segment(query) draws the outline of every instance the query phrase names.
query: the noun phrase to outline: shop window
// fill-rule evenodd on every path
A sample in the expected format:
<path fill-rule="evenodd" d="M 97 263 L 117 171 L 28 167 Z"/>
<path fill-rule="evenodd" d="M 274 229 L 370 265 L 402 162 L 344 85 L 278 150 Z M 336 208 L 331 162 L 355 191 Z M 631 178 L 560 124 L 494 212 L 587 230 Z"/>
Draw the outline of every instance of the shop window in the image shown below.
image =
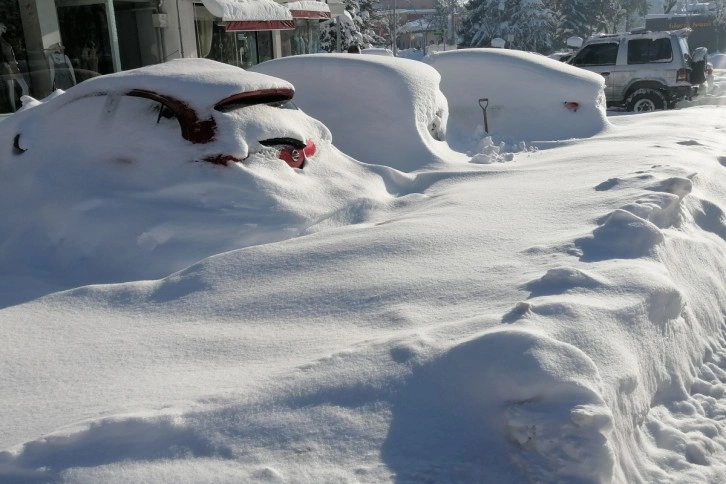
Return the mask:
<path fill-rule="evenodd" d="M 320 32 L 318 20 L 313 20 L 297 19 L 295 21 L 296 29 L 281 31 L 282 57 L 287 56 L 314 53 L 320 52 Z"/>
<path fill-rule="evenodd" d="M 78 83 L 101 74 L 113 72 L 113 66 L 109 44 L 106 7 L 103 3 L 78 6 L 57 6 L 56 11 L 58 24 L 42 24 L 46 32 L 53 34 L 58 41 L 48 47 L 46 37 L 41 37 L 37 28 L 24 29 L 18 0 L 0 0 L 0 10 L 3 14 L 0 20 L 0 115 L 17 111 L 22 105 L 21 96 L 28 95 L 41 100 L 55 89 L 67 89 Z M 27 14 L 25 21 L 32 21 L 33 15 Z"/>
<path fill-rule="evenodd" d="M 23 95 L 34 94 L 33 83 L 29 73 L 29 65 L 19 8 L 17 0 L 0 0 L 0 11 L 3 15 L 0 19 L 0 113 L 11 113 L 17 110 L 21 105 L 20 97 Z"/>
<path fill-rule="evenodd" d="M 272 32 L 268 31 L 239 31 L 227 32 L 221 20 L 215 17 L 201 5 L 195 5 L 195 28 L 198 57 L 210 59 L 244 68 L 248 67 L 273 58 Z"/>
<path fill-rule="evenodd" d="M 113 73 L 113 65 L 108 36 L 108 24 L 105 4 L 94 4 L 92 5 L 70 6 L 61 6 L 57 8 L 59 26 L 62 40 L 63 53 L 70 59 L 77 83 L 101 74 Z M 47 53 L 49 55 L 54 52 L 55 48 Z"/>

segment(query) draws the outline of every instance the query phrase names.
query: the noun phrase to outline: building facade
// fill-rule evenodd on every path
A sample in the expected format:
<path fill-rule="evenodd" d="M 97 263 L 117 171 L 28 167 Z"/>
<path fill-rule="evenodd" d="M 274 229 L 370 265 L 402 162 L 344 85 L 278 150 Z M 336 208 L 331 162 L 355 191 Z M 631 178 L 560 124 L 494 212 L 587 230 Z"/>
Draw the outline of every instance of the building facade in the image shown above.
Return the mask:
<path fill-rule="evenodd" d="M 307 0 L 288 2 L 269 0 L 154 0 L 147 2 L 124 0 L 0 0 L 0 114 L 15 112 L 21 105 L 20 97 L 26 94 L 41 100 L 55 89 L 64 89 L 95 76 L 154 64 L 177 58 L 198 57 L 207 58 L 245 68 L 276 57 L 317 52 L 319 47 L 319 22 L 342 12 L 342 2 Z"/>

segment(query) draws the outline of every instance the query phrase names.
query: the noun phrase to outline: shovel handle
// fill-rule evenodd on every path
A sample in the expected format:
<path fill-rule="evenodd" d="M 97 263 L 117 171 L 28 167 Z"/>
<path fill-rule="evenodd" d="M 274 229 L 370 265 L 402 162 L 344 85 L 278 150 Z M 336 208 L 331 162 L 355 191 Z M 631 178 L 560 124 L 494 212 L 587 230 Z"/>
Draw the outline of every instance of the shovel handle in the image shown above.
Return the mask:
<path fill-rule="evenodd" d="M 480 107 L 484 110 L 486 110 L 488 106 L 488 102 L 489 102 L 488 98 L 481 98 L 478 100 Z"/>

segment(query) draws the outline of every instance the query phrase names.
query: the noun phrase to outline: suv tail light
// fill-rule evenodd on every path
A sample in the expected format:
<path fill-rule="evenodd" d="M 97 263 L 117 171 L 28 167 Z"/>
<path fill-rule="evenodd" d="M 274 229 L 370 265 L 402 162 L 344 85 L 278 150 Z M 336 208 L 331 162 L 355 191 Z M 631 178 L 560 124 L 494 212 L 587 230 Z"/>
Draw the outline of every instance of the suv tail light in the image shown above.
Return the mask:
<path fill-rule="evenodd" d="M 688 74 L 688 70 L 684 68 L 682 68 L 677 71 L 677 75 L 676 80 L 678 82 L 688 82 L 689 78 Z"/>

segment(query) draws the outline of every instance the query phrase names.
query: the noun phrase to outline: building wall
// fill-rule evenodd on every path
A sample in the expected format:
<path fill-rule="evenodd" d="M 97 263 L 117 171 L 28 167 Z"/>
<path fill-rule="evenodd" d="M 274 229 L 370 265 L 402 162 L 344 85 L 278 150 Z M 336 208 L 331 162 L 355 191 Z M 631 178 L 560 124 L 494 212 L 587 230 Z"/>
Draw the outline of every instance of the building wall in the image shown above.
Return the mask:
<path fill-rule="evenodd" d="M 431 9 L 435 8 L 435 0 L 396 0 L 396 9 Z M 394 4 L 393 0 L 383 0 L 379 2 L 380 7 L 379 8 L 383 10 L 388 10 L 392 9 Z"/>

